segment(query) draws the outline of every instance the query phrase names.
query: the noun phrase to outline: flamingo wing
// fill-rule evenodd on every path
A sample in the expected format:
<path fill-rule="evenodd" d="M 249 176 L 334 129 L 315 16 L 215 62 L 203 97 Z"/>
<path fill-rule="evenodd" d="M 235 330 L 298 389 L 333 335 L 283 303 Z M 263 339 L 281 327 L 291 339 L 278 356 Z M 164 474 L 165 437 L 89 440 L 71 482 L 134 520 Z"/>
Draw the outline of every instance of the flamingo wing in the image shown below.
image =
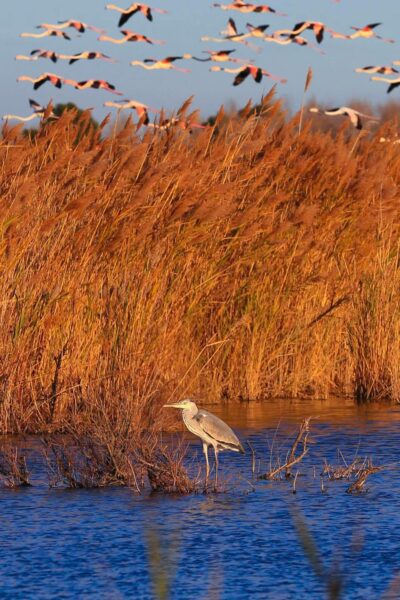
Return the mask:
<path fill-rule="evenodd" d="M 36 90 L 40 88 L 44 83 L 50 80 L 51 79 L 47 76 L 45 77 L 44 77 L 35 82 L 33 86 L 34 90 Z M 59 87 L 61 87 L 60 85 Z"/>
<path fill-rule="evenodd" d="M 400 81 L 396 81 L 396 82 L 391 83 L 389 87 L 388 88 L 387 93 L 389 93 L 393 91 L 393 90 L 399 86 L 400 86 Z"/>
<path fill-rule="evenodd" d="M 319 45 L 323 40 L 324 34 L 324 28 L 322 27 L 317 31 L 316 35 L 316 39 Z"/>
<path fill-rule="evenodd" d="M 250 73 L 250 68 L 248 67 L 246 67 L 240 71 L 236 76 L 234 80 L 233 85 L 236 86 L 240 85 L 248 76 Z"/>
<path fill-rule="evenodd" d="M 261 68 L 257 68 L 257 70 L 252 74 L 254 79 L 257 83 L 260 83 L 262 79 L 263 75 L 263 72 Z"/>
<path fill-rule="evenodd" d="M 237 35 L 238 32 L 237 31 L 236 25 L 233 19 L 231 17 L 228 21 L 227 30 L 228 36 Z"/>
<path fill-rule="evenodd" d="M 44 110 L 43 107 L 34 100 L 33 99 L 29 99 L 29 104 L 32 109 L 36 112 L 40 112 Z"/>
<path fill-rule="evenodd" d="M 133 15 L 139 11 L 139 7 L 135 7 L 137 8 L 133 8 L 130 12 L 124 13 L 122 13 L 118 23 L 118 27 L 122 27 Z"/>

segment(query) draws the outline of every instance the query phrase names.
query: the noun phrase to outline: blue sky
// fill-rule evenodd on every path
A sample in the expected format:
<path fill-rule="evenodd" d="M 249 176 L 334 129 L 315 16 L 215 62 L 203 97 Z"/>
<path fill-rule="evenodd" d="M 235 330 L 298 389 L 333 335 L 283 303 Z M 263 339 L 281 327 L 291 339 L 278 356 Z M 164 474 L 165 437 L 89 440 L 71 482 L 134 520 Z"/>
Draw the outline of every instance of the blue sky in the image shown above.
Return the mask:
<path fill-rule="evenodd" d="M 34 27 L 41 23 L 74 18 L 104 29 L 113 37 L 118 37 L 118 12 L 105 10 L 106 0 L 15 0 L 3 6 L 0 27 L 2 49 L 1 53 L 3 85 L 0 100 L 0 113 L 29 114 L 28 97 L 45 104 L 52 98 L 54 102 L 74 102 L 81 107 L 95 107 L 94 115 L 100 119 L 109 111 L 102 106 L 104 101 L 115 99 L 114 95 L 102 90 L 79 91 L 69 87 L 58 90 L 47 83 L 35 93 L 30 83 L 16 81 L 18 74 L 37 76 L 45 70 L 75 79 L 100 78 L 108 80 L 124 93 L 124 97 L 138 100 L 156 107 L 174 109 L 188 96 L 195 94 L 194 106 L 199 107 L 204 117 L 215 112 L 221 103 L 242 105 L 251 97 L 255 102 L 271 88 L 271 82 L 265 79 L 258 85 L 249 79 L 236 89 L 232 87 L 233 75 L 209 72 L 209 64 L 183 60 L 178 66 L 190 68 L 192 73 L 147 71 L 129 65 L 130 60 L 190 53 L 202 57 L 201 50 L 236 48 L 235 56 L 247 59 L 253 58 L 258 65 L 287 79 L 287 84 L 278 86 L 278 93 L 287 98 L 290 107 L 295 110 L 299 106 L 307 68 L 312 65 L 314 72 L 311 94 L 324 104 L 337 105 L 355 98 L 380 103 L 387 101 L 386 85 L 369 81 L 369 75 L 353 73 L 356 67 L 370 65 L 385 65 L 400 59 L 400 3 L 396 0 L 343 0 L 339 4 L 331 0 L 270 0 L 271 7 L 290 16 L 278 17 L 270 13 L 243 15 L 235 11 L 223 11 L 211 7 L 213 0 L 146 0 L 155 6 L 169 10 L 168 14 L 154 14 L 153 24 L 140 15 L 133 16 L 125 27 L 154 38 L 167 40 L 165 46 L 152 46 L 141 43 L 114 44 L 97 41 L 98 34 L 88 31 L 80 36 L 70 28 L 72 42 L 56 38 L 32 39 L 19 37 L 20 32 L 39 32 Z M 258 41 L 262 52 L 257 54 L 239 44 L 200 42 L 201 35 L 217 36 L 231 15 L 236 21 L 239 31 L 243 31 L 247 21 L 256 25 L 270 23 L 270 30 L 292 27 L 296 22 L 308 19 L 322 21 L 335 30 L 348 34 L 351 25 L 359 26 L 378 21 L 384 23 L 377 32 L 384 37 L 399 38 L 394 45 L 373 39 L 348 41 L 327 38 L 320 47 L 327 53 L 321 56 L 310 48 L 293 45 L 287 47 Z M 50 49 L 67 54 L 88 50 L 98 50 L 118 60 L 118 64 L 108 64 L 102 61 L 81 61 L 70 66 L 64 60 L 56 64 L 44 59 L 34 62 L 14 61 L 15 54 L 28 54 L 34 48 Z M 127 8 L 130 0 L 115 0 L 115 4 Z M 400 87 L 389 98 L 400 99 Z M 305 37 L 312 39 L 312 32 L 306 32 Z"/>

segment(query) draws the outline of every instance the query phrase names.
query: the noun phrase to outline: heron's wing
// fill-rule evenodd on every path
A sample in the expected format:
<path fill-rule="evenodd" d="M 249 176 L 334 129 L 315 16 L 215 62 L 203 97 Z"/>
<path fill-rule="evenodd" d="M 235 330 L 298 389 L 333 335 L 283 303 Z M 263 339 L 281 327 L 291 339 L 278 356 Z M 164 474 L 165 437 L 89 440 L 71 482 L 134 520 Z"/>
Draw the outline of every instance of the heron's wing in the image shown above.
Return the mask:
<path fill-rule="evenodd" d="M 198 413 L 196 414 L 194 418 L 202 428 L 206 434 L 227 448 L 234 449 L 244 453 L 244 450 L 238 438 L 229 426 L 223 421 L 211 413 L 203 409 L 199 409 Z"/>

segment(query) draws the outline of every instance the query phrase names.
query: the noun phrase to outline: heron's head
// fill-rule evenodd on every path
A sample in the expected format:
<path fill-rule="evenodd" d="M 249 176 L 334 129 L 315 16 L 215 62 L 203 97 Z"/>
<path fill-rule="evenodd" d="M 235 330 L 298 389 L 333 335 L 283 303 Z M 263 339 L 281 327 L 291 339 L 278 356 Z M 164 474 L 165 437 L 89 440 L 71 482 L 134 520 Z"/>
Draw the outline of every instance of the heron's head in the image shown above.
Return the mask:
<path fill-rule="evenodd" d="M 185 410 L 190 410 L 197 409 L 196 403 L 189 399 L 184 399 L 180 401 L 175 403 L 169 404 L 164 405 L 164 407 L 171 407 Z"/>

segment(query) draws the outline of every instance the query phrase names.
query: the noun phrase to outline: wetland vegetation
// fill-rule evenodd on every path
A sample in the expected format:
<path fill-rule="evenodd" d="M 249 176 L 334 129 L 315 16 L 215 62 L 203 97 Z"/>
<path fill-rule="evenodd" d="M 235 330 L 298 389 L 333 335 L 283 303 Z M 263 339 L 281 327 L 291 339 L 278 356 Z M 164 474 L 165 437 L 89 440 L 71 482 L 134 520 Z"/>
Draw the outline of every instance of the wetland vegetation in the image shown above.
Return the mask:
<path fill-rule="evenodd" d="M 25 136 L 20 127 L 4 127 L 0 145 L 1 223 L 0 338 L 0 494 L 5 517 L 2 592 L 15 595 L 13 572 L 33 548 L 40 551 L 19 593 L 67 594 L 65 573 L 74 573 L 74 594 L 142 598 L 186 598 L 193 594 L 206 598 L 261 598 L 280 581 L 283 597 L 298 597 L 301 593 L 354 598 L 377 597 L 396 589 L 398 544 L 390 532 L 398 521 L 398 421 L 394 407 L 383 427 L 376 428 L 377 413 L 360 415 L 353 403 L 372 411 L 372 402 L 396 403 L 400 400 L 399 221 L 398 217 L 399 145 L 378 142 L 396 136 L 388 123 L 373 134 L 318 129 L 306 118 L 299 136 L 299 115 L 290 119 L 272 91 L 254 111 L 250 105 L 228 117 L 222 109 L 209 127 L 192 135 L 187 131 L 137 131 L 129 120 L 111 128 L 104 122 L 94 129 L 89 112 L 64 111 L 58 121 L 45 123 L 34 136 Z M 204 488 L 203 464 L 191 442 L 176 433 L 176 419 L 161 409 L 164 402 L 191 395 L 219 414 L 238 405 L 242 417 L 235 423 L 230 413 L 226 422 L 237 427 L 248 451 L 246 457 L 222 456 L 222 494 Z M 274 405 L 275 397 L 282 397 L 279 420 L 255 424 L 247 417 Z M 318 399 L 329 399 L 342 411 L 351 402 L 350 421 L 333 423 Z M 63 579 L 55 577 L 51 593 L 41 585 L 48 560 L 62 567 Z M 254 547 L 261 562 L 270 566 L 264 573 L 255 569 Z M 104 523 L 115 518 L 104 546 Z M 5 434 L 40 434 L 25 441 Z M 384 538 L 388 556 L 384 562 L 380 554 Z M 69 543 L 74 547 L 74 561 L 68 563 Z M 182 117 L 191 109 L 189 101 L 179 110 Z M 46 506 L 48 518 L 34 522 Z M 292 579 L 300 564 L 302 579 Z M 365 535 L 365 544 L 351 538 Z M 339 546 L 344 560 L 334 556 Z M 60 548 L 61 558 L 50 548 Z"/>
<path fill-rule="evenodd" d="M 139 428 L 151 421 L 163 401 L 188 394 L 211 403 L 278 397 L 353 397 L 359 402 L 400 400 L 399 234 L 398 192 L 400 156 L 397 145 L 378 143 L 382 134 L 389 138 L 388 125 L 374 135 L 357 136 L 345 125 L 338 133 L 314 130 L 308 121 L 298 136 L 298 114 L 290 120 L 272 91 L 254 113 L 249 106 L 226 119 L 222 108 L 213 125 L 195 134 L 174 130 L 138 133 L 129 121 L 105 135 L 106 122 L 93 130 L 89 113 L 64 112 L 58 121 L 45 124 L 33 139 L 21 135 L 21 126 L 4 128 L 0 144 L 1 220 L 1 329 L 0 428 L 3 433 L 57 431 L 90 423 L 95 413 L 112 420 L 118 410 Z M 188 113 L 187 102 L 178 114 Z"/>

